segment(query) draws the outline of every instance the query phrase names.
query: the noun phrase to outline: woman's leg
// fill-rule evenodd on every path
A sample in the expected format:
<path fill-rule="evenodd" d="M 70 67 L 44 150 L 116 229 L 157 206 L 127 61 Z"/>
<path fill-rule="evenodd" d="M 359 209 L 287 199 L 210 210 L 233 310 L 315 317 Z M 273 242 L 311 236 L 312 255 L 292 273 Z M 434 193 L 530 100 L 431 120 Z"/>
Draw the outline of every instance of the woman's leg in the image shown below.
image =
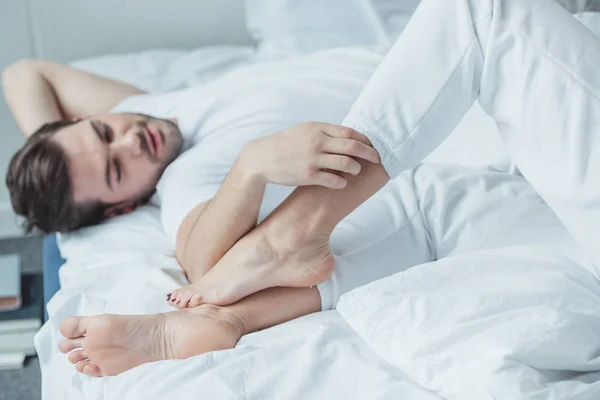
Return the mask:
<path fill-rule="evenodd" d="M 378 150 L 388 174 L 393 177 L 404 169 L 413 167 L 446 138 L 477 97 L 486 112 L 495 119 L 512 160 L 575 238 L 596 261 L 600 260 L 600 248 L 596 244 L 600 218 L 600 136 L 597 131 L 600 126 L 600 41 L 554 0 L 424 0 L 405 30 L 356 102 L 344 124 L 366 134 Z"/>
<path fill-rule="evenodd" d="M 339 222 L 382 187 L 390 176 L 395 177 L 403 170 L 412 168 L 448 136 L 478 97 L 483 108 L 496 120 L 510 156 L 524 175 L 574 237 L 596 260 L 600 260 L 600 247 L 596 246 L 597 228 L 600 224 L 600 139 L 593 129 L 600 126 L 600 73 L 600 42 L 562 7 L 552 0 L 424 0 L 403 33 L 364 89 L 344 123 L 367 135 L 380 154 L 385 171 L 378 165 L 365 165 L 358 176 L 349 178 L 346 189 L 334 191 L 319 187 L 300 187 L 260 226 L 236 244 L 215 267 L 185 297 L 195 296 L 192 304 L 206 303 L 227 304 L 268 286 L 302 286 L 320 283 L 332 273 L 334 262 L 329 246 L 329 236 Z M 262 249 L 259 255 L 252 249 Z"/>
<path fill-rule="evenodd" d="M 183 359 L 208 352 L 233 348 L 243 335 L 271 327 L 320 310 L 319 292 L 314 288 L 273 288 L 252 295 L 235 304 L 225 307 L 205 305 L 191 309 L 150 315 L 104 315 L 85 317 L 71 317 L 61 322 L 60 330 L 65 339 L 59 345 L 61 351 L 69 354 L 68 359 L 80 373 L 95 376 L 109 376 L 116 375 L 142 364 L 167 359 Z"/>
<path fill-rule="evenodd" d="M 341 296 L 358 287 L 419 265 L 440 259 L 473 252 L 533 244 L 554 239 L 565 254 L 578 261 L 579 265 L 589 267 L 588 263 L 581 259 L 581 250 L 572 240 L 563 225 L 526 180 L 522 177 L 488 169 L 445 164 L 424 164 L 402 174 L 337 225 L 331 237 L 331 246 L 337 264 L 330 279 L 318 285 L 323 309 L 335 307 Z"/>

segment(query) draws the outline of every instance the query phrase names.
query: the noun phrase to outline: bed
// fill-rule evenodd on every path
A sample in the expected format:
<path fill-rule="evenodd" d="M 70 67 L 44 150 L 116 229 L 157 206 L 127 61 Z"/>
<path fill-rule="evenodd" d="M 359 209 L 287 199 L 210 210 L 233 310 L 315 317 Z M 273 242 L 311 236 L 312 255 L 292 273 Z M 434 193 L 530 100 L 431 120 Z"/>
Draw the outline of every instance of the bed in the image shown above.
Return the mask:
<path fill-rule="evenodd" d="M 457 286 L 457 293 L 440 290 L 440 298 L 431 295 L 453 279 L 444 267 L 433 273 L 426 295 L 411 293 L 421 311 L 392 293 L 394 285 L 409 286 L 411 282 L 423 283 L 424 268 L 406 275 L 399 274 L 344 295 L 337 309 L 314 314 L 244 337 L 235 349 L 201 355 L 184 360 L 162 361 L 137 367 L 116 377 L 92 378 L 79 374 L 58 350 L 60 320 L 72 315 L 141 314 L 171 311 L 163 296 L 187 281 L 173 256 L 173 248 L 163 231 L 158 208 L 149 204 L 131 214 L 59 238 L 60 251 L 67 261 L 61 270 L 61 289 L 48 304 L 49 319 L 35 339 L 43 376 L 43 398 L 47 400 L 78 399 L 151 399 L 168 397 L 182 399 L 327 399 L 488 399 L 493 387 L 505 385 L 504 398 L 549 399 L 592 399 L 600 397 L 599 355 L 593 344 L 576 349 L 584 360 L 573 360 L 573 370 L 582 365 L 587 367 L 582 376 L 559 374 L 543 383 L 531 371 L 528 348 L 496 365 L 480 355 L 497 349 L 499 344 L 519 346 L 520 342 L 464 340 L 453 334 L 464 320 L 440 319 L 439 313 L 427 313 L 443 302 L 464 296 L 473 286 Z M 151 92 L 166 92 L 190 86 L 200 86 L 255 64 L 342 46 L 369 47 L 382 58 L 387 45 L 400 33 L 416 2 L 397 2 L 399 9 L 384 1 L 370 3 L 343 1 L 349 26 L 341 25 L 337 35 L 324 35 L 315 29 L 315 37 L 302 37 L 297 34 L 308 26 L 332 30 L 312 15 L 310 7 L 298 10 L 284 0 L 268 10 L 249 0 L 247 23 L 250 32 L 259 40 L 258 48 L 247 46 L 213 46 L 190 50 L 157 50 L 74 61 L 73 66 L 129 82 Z M 453 162 L 475 167 L 493 164 L 496 169 L 517 174 L 505 153 L 494 124 L 476 104 L 449 139 L 428 158 L 428 162 Z M 574 328 L 590 327 L 589 335 L 576 336 L 568 329 L 563 342 L 539 339 L 542 344 L 575 343 L 588 340 L 599 323 L 592 315 L 600 315 L 600 306 L 589 305 L 600 297 L 597 287 L 578 283 L 589 278 L 589 272 L 573 270 L 549 272 L 533 269 L 529 278 L 539 280 L 558 290 L 569 290 L 570 299 L 578 305 L 581 316 Z M 378 247 L 375 259 L 392 259 L 403 256 L 393 244 Z M 591 12 L 579 16 L 591 29 L 600 32 L 600 18 Z M 447 335 L 441 338 L 419 328 L 435 323 L 444 328 Z M 290 192 L 271 187 L 273 201 L 263 215 Z M 347 231 L 332 238 L 334 249 L 353 233 Z M 498 282 L 509 282 L 510 276 L 497 272 Z M 499 330 L 492 339 L 506 336 L 508 328 Z M 341 2 L 330 1 L 331 10 L 340 10 Z M 538 298 L 539 287 L 529 288 L 532 297 Z M 553 322 L 562 323 L 574 315 L 570 314 Z M 459 317 L 467 320 L 475 315 L 467 312 Z M 279 20 L 295 23 L 270 24 L 266 22 Z M 396 305 L 396 312 L 390 312 L 390 305 Z M 376 229 L 385 231 L 385 222 Z M 383 11 L 388 18 L 377 17 Z M 522 307 L 534 307 L 524 302 Z"/>

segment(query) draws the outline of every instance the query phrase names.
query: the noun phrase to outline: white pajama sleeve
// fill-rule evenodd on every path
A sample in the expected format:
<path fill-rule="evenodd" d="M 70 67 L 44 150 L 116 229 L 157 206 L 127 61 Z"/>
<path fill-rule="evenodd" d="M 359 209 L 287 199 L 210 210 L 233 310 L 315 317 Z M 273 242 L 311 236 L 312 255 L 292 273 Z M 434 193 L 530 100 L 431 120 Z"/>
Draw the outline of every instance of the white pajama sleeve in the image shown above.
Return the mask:
<path fill-rule="evenodd" d="M 497 124 L 509 154 L 523 175 L 547 203 L 573 236 L 596 261 L 600 261 L 600 246 L 595 245 L 600 229 L 600 75 L 600 43 L 596 37 L 561 6 L 553 0 L 424 0 L 400 37 L 358 98 L 343 123 L 367 135 L 375 146 L 390 177 L 396 177 L 400 171 L 414 167 L 449 135 L 476 99 Z"/>

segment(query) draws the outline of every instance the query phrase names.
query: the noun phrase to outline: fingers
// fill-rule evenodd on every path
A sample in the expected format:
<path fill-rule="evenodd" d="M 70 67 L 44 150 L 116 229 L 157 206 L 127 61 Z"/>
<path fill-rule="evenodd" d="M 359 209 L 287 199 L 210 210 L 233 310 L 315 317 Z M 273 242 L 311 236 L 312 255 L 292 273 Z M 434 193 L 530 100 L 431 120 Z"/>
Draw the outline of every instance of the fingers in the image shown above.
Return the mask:
<path fill-rule="evenodd" d="M 372 147 L 357 140 L 344 138 L 329 138 L 323 142 L 323 151 L 328 153 L 348 156 L 362 159 L 374 163 L 380 163 L 379 153 Z"/>
<path fill-rule="evenodd" d="M 371 142 L 366 136 L 361 134 L 355 130 L 351 128 L 332 124 L 324 123 L 319 123 L 320 127 L 325 134 L 332 137 L 350 139 L 359 141 L 371 147 Z"/>
<path fill-rule="evenodd" d="M 319 156 L 318 160 L 317 165 L 319 169 L 326 169 L 331 170 L 335 172 L 342 172 L 354 175 L 358 175 L 361 169 L 360 163 L 348 156 L 333 154 L 324 154 Z"/>
<path fill-rule="evenodd" d="M 313 182 L 312 184 L 326 187 L 332 189 L 342 189 L 346 187 L 347 183 L 346 179 L 334 173 L 322 171 L 317 171 L 319 172 L 315 172 Z"/>

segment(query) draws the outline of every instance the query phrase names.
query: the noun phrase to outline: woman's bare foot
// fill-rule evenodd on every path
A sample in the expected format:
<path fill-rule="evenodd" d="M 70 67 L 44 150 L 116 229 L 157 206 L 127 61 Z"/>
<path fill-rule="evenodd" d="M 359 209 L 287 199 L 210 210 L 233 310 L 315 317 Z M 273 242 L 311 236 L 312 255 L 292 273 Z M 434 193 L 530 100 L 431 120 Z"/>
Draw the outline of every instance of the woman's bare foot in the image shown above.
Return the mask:
<path fill-rule="evenodd" d="M 245 332 L 245 326 L 242 318 L 229 310 L 216 306 L 204 305 L 198 308 L 153 315 L 105 315 L 90 317 L 72 317 L 62 322 L 60 328 L 61 333 L 67 338 L 58 345 L 62 353 L 69 353 L 68 358 L 70 362 L 76 364 L 77 371 L 92 376 L 113 376 L 145 363 L 169 359 L 183 359 L 208 352 L 233 348 Z"/>
<path fill-rule="evenodd" d="M 219 262 L 198 282 L 178 289 L 167 296 L 167 300 L 173 305 L 180 308 L 193 307 L 206 303 L 220 305 L 225 305 L 233 303 L 248 295 L 270 287 L 311 287 L 328 279 L 333 272 L 335 262 L 329 246 L 329 234 L 319 235 L 304 235 L 281 237 L 277 240 L 268 240 L 265 231 L 268 227 L 259 226 L 233 246 Z"/>

